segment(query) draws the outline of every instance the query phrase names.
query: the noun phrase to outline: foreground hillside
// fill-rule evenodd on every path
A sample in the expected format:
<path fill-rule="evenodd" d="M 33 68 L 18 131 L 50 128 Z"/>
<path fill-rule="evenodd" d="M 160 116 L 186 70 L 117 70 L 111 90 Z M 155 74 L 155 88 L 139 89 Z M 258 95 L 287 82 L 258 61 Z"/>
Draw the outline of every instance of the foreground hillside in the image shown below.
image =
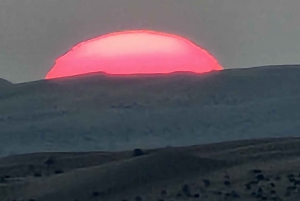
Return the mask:
<path fill-rule="evenodd" d="M 56 152 L 50 153 L 41 153 L 18 155 L 0 158 L 0 201 L 20 200 L 51 201 L 98 201 L 102 200 L 111 201 L 143 201 L 206 200 L 210 201 L 229 200 L 280 200 L 295 201 L 300 199 L 300 138 L 269 138 L 227 142 L 186 147 L 172 147 L 160 149 L 126 151 L 120 152 L 90 152 L 82 153 L 76 152 L 60 153 Z"/>

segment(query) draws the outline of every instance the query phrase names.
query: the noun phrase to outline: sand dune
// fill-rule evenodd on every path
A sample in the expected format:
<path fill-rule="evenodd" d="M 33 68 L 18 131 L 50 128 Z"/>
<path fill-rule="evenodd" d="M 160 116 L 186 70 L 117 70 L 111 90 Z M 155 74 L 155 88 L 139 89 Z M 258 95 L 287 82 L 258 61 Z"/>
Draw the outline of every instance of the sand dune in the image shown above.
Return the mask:
<path fill-rule="evenodd" d="M 160 199 L 165 201 L 178 200 L 196 200 L 202 198 L 206 200 L 255 200 L 259 199 L 274 200 L 295 200 L 300 197 L 300 161 L 299 157 L 300 145 L 300 138 L 270 138 L 227 142 L 186 147 L 172 147 L 159 149 L 143 150 L 144 155 L 133 156 L 133 151 L 115 152 L 67 153 L 40 153 L 20 155 L 5 157 L 0 160 L 0 174 L 2 178 L 0 188 L 0 200 L 10 201 L 14 199 L 18 200 L 61 201 L 72 201 L 105 200 L 109 201 L 126 200 L 131 201 L 139 200 L 138 195 L 144 200 L 155 201 Z M 52 163 L 45 164 L 51 158 Z M 5 178 L 6 174 L 10 178 Z"/>

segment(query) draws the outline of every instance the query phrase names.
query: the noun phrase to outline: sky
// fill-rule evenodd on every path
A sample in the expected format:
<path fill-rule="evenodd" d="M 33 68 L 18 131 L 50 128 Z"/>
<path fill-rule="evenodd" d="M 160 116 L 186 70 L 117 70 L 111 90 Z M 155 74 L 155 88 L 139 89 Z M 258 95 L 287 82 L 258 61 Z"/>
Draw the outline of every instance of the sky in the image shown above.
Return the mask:
<path fill-rule="evenodd" d="M 300 15 L 299 11 L 300 5 L 300 0 L 190 0 L 186 1 L 178 0 L 53 0 L 46 1 L 37 0 L 0 0 L 0 77 L 15 83 L 19 83 L 43 79 L 47 72 L 53 67 L 55 60 L 75 45 L 85 40 L 116 31 L 135 29 L 147 29 L 177 34 L 191 40 L 214 55 L 225 69 L 238 68 L 275 64 L 295 64 L 300 63 Z"/>

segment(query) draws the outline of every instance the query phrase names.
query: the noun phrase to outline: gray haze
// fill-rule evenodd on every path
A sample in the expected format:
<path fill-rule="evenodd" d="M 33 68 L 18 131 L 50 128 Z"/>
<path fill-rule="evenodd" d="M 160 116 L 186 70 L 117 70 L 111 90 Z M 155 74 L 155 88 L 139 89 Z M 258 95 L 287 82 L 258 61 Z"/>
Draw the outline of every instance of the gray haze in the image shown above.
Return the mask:
<path fill-rule="evenodd" d="M 46 0 L 0 0 L 0 77 L 16 83 L 42 79 L 53 65 L 56 58 L 67 51 L 74 45 L 84 40 L 108 33 L 128 29 L 151 29 L 179 34 L 192 40 L 215 55 L 225 68 L 237 68 L 271 64 L 285 64 L 300 63 L 300 38 L 300 0 L 190 0 L 186 1 L 178 0 Z"/>

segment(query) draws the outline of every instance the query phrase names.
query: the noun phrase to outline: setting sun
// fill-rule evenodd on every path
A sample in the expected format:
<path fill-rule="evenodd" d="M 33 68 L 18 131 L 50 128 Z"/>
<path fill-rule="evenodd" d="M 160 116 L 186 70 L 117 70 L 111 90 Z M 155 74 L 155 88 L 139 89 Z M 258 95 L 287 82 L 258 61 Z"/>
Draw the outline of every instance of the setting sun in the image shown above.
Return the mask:
<path fill-rule="evenodd" d="M 210 72 L 210 71 L 223 69 L 216 59 L 209 53 L 187 39 L 176 35 L 146 30 L 135 30 L 129 31 L 117 32 L 98 37 L 87 41 L 81 42 L 64 55 L 57 59 L 53 68 L 47 74 L 45 79 L 64 77 L 90 73 L 95 72 L 104 72 L 108 74 L 145 74 L 168 73 L 179 71 L 186 71 L 198 73 Z"/>

